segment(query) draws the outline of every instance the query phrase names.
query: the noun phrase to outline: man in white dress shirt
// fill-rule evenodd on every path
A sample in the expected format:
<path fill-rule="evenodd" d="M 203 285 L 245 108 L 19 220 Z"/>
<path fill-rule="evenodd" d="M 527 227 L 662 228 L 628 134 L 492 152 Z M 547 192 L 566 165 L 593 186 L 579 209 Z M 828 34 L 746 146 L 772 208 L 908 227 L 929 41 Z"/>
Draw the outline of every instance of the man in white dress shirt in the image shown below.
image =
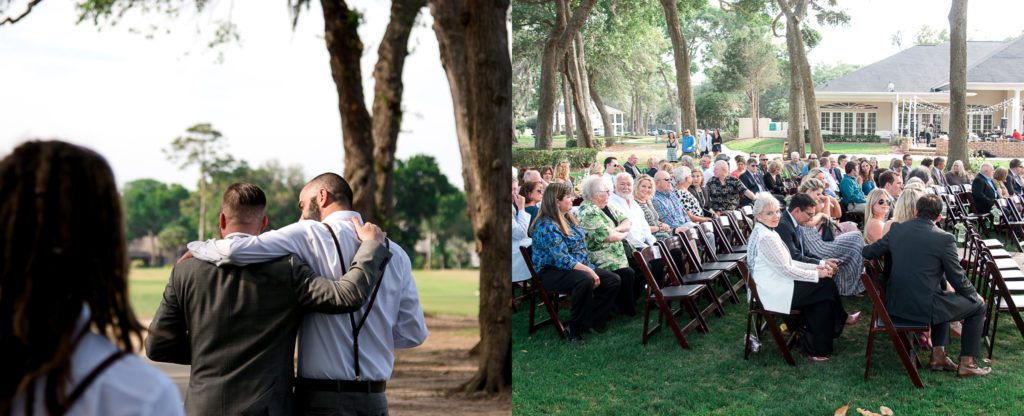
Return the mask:
<path fill-rule="evenodd" d="M 312 313 L 306 315 L 299 336 L 298 374 L 294 401 L 303 414 L 387 414 L 387 402 L 384 391 L 393 369 L 395 348 L 411 348 L 419 345 L 425 340 L 427 333 L 409 258 L 402 248 L 390 243 L 392 258 L 385 270 L 377 294 L 360 311 L 349 314 L 331 315 Z M 301 191 L 299 204 L 302 211 L 302 221 L 254 237 L 189 243 L 189 248 L 194 257 L 220 265 L 233 264 L 242 265 L 265 261 L 288 254 L 297 254 L 318 274 L 339 280 L 344 273 L 344 267 L 356 252 L 359 242 L 349 219 L 360 215 L 351 210 L 352 191 L 347 182 L 337 174 L 325 173 L 311 180 Z"/>

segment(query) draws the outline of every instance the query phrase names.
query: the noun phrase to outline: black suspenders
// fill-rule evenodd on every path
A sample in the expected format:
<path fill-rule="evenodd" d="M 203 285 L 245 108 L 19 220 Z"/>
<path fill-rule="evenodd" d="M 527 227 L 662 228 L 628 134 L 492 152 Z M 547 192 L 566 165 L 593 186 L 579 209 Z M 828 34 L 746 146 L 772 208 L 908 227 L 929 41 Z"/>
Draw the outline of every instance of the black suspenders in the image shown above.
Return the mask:
<path fill-rule="evenodd" d="M 359 320 L 358 325 L 352 313 L 348 313 L 353 330 L 353 343 L 354 365 L 356 377 L 356 381 L 361 381 L 361 374 L 359 362 L 359 351 L 358 336 L 361 329 L 364 325 L 367 318 L 372 308 L 383 279 L 381 278 L 374 287 L 370 298 L 367 303 L 366 311 Z M 339 257 L 339 261 L 341 265 L 343 274 L 347 272 L 339 241 L 333 229 L 326 223 L 321 223 L 327 228 L 333 239 Z M 386 261 L 382 268 L 386 267 Z"/>

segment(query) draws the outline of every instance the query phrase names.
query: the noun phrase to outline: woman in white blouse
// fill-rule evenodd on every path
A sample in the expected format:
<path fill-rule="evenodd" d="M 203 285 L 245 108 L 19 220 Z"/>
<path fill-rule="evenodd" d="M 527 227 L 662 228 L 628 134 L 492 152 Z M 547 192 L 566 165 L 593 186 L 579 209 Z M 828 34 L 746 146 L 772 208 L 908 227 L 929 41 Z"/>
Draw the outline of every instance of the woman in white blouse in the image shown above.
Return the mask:
<path fill-rule="evenodd" d="M 512 255 L 512 281 L 517 282 L 530 279 L 531 275 L 519 248 L 521 246 L 531 246 L 531 240 L 527 233 L 530 222 L 530 215 L 524 210 L 525 198 L 519 194 L 519 185 L 513 177 L 512 184 L 512 196 L 513 200 L 512 217 Z"/>
<path fill-rule="evenodd" d="M 801 310 L 806 328 L 801 338 L 800 349 L 812 361 L 824 361 L 833 349 L 833 339 L 839 336 L 845 326 L 854 324 L 860 313 L 847 317 L 837 288 L 831 276 L 834 271 L 826 265 L 793 261 L 785 244 L 774 230 L 781 217 L 780 204 L 770 193 L 762 192 L 756 195 L 753 207 L 756 225 L 748 241 L 748 264 L 757 287 L 760 298 L 766 309 L 773 312 L 788 313 L 794 309 Z"/>

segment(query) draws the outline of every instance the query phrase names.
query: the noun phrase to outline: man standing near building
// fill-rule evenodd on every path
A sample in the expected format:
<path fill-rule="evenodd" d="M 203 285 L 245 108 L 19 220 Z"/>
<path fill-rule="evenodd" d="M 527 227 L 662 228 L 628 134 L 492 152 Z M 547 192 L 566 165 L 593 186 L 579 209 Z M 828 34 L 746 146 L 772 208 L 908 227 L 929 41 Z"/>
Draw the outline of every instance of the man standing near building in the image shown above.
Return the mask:
<path fill-rule="evenodd" d="M 300 330 L 298 370 L 294 399 L 304 414 L 335 414 L 343 409 L 357 414 L 387 414 L 386 383 L 393 371 L 394 348 L 411 348 L 419 345 L 425 340 L 427 333 L 409 258 L 403 249 L 396 244 L 390 243 L 392 258 L 383 275 L 379 291 L 361 311 L 345 315 L 307 314 Z M 354 253 L 358 242 L 350 222 L 353 217 L 359 218 L 359 213 L 351 211 L 352 190 L 342 177 L 333 173 L 325 173 L 311 180 L 301 191 L 299 201 L 303 220 L 256 237 L 189 243 L 189 249 L 196 258 L 219 264 L 249 264 L 295 253 L 321 275 L 338 278 L 344 273 L 344 266 Z"/>
<path fill-rule="evenodd" d="M 187 414 L 288 414 L 292 412 L 292 385 L 295 338 L 305 312 L 344 313 L 358 310 L 370 296 L 390 255 L 385 246 L 385 236 L 373 223 L 360 226 L 352 216 L 352 225 L 362 243 L 343 279 L 334 281 L 316 275 L 311 268 L 294 255 L 242 267 L 220 267 L 195 259 L 184 260 L 175 266 L 145 340 L 147 355 L 151 360 L 191 365 L 191 373 L 185 402 Z M 220 218 L 221 238 L 239 238 L 257 235 L 267 226 L 265 193 L 257 186 L 247 183 L 235 183 L 224 192 Z"/>

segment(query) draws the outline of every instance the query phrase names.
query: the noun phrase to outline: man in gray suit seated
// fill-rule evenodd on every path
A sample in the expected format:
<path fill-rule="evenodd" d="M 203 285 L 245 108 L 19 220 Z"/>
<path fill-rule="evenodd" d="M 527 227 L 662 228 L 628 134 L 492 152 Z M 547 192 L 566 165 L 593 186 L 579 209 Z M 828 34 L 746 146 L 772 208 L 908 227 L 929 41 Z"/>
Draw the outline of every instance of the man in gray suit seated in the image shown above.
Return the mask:
<path fill-rule="evenodd" d="M 292 414 L 293 363 L 296 335 L 305 312 L 342 313 L 354 311 L 363 305 L 382 275 L 383 267 L 391 256 L 384 244 L 385 234 L 374 224 L 359 225 L 354 217 L 352 222 L 361 243 L 347 273 L 337 282 L 320 276 L 295 255 L 242 267 L 229 265 L 219 267 L 197 259 L 185 259 L 175 266 L 145 341 L 147 354 L 152 360 L 191 365 L 191 375 L 185 402 L 187 414 Z M 259 234 L 266 226 L 268 220 L 264 213 L 267 198 L 259 187 L 246 183 L 235 183 L 225 192 L 220 217 L 221 237 L 229 239 Z"/>

